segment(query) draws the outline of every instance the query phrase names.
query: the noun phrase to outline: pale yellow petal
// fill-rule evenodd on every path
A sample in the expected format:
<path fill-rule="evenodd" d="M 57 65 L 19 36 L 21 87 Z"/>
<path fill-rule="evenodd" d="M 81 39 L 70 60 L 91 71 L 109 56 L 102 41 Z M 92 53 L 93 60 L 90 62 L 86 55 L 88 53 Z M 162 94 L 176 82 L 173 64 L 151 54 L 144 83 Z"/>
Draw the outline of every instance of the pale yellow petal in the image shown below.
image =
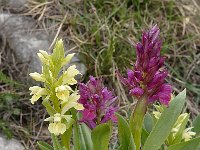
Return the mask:
<path fill-rule="evenodd" d="M 157 111 L 153 111 L 153 115 L 154 115 L 156 119 L 159 119 L 161 115 L 161 113 Z"/>
<path fill-rule="evenodd" d="M 40 60 L 43 64 L 47 64 L 48 65 L 49 64 L 49 60 L 44 57 L 41 53 L 37 53 L 38 56 Z"/>
<path fill-rule="evenodd" d="M 61 115 L 62 114 L 57 113 L 55 114 L 54 115 L 54 122 L 61 122 L 61 118 L 62 120 Z"/>
<path fill-rule="evenodd" d="M 69 97 L 69 101 L 72 102 L 76 102 L 80 99 L 80 95 L 79 94 L 75 92 L 76 93 L 72 93 Z"/>
<path fill-rule="evenodd" d="M 73 107 L 77 110 L 83 110 L 84 108 L 82 104 L 78 103 Z"/>
<path fill-rule="evenodd" d="M 32 104 L 33 104 L 43 95 L 47 95 L 47 92 L 45 88 L 42 88 L 38 86 L 32 86 L 34 87 L 30 87 L 29 90 L 31 90 L 31 93 L 29 94 L 33 95 L 31 99 L 30 99 Z"/>
<path fill-rule="evenodd" d="M 61 66 L 63 66 L 67 64 L 72 58 L 75 54 L 76 53 L 71 53 L 73 54 L 68 54 L 64 59 L 62 62 Z"/>
<path fill-rule="evenodd" d="M 29 90 L 31 91 L 30 95 L 32 95 L 38 92 L 41 88 L 42 87 L 36 86 L 32 86 L 34 87 L 30 87 Z"/>
<path fill-rule="evenodd" d="M 65 114 L 69 109 L 74 107 L 75 105 L 76 107 L 76 103 L 75 102 L 71 102 L 69 103 L 68 101 L 62 109 L 61 114 Z"/>
<path fill-rule="evenodd" d="M 41 96 L 42 95 L 38 95 L 34 94 L 31 99 L 30 99 L 32 104 L 34 104 Z"/>
<path fill-rule="evenodd" d="M 53 117 L 51 117 L 53 116 L 49 117 L 43 120 L 46 121 L 53 121 Z"/>
<path fill-rule="evenodd" d="M 191 128 L 186 128 L 183 132 L 182 137 L 184 140 L 185 141 L 190 141 L 188 140 L 192 139 L 192 137 L 196 135 L 196 133 L 191 131 L 191 129 L 194 127 L 189 127 Z"/>
<path fill-rule="evenodd" d="M 63 123 L 50 123 L 48 128 L 50 132 L 56 135 L 63 134 L 66 130 L 66 125 Z"/>
<path fill-rule="evenodd" d="M 48 59 L 50 55 L 45 51 L 43 50 L 39 50 L 40 53 L 47 59 Z"/>
<path fill-rule="evenodd" d="M 28 74 L 35 80 L 38 81 L 45 82 L 45 78 L 43 74 L 40 74 L 36 72 Z"/>
<path fill-rule="evenodd" d="M 77 70 L 75 65 L 70 66 L 67 70 L 67 71 L 64 72 L 62 80 L 63 80 L 63 84 L 68 84 L 72 85 L 77 83 L 77 81 L 73 78 L 77 75 L 81 73 Z"/>
<path fill-rule="evenodd" d="M 67 102 L 62 109 L 61 114 L 65 114 L 69 109 L 74 107 L 75 109 L 79 110 L 83 110 L 84 108 L 81 103 L 80 105 L 78 102 Z"/>
<path fill-rule="evenodd" d="M 39 89 L 39 91 L 35 94 L 38 95 L 42 95 L 40 96 L 44 95 L 47 95 L 47 92 L 45 88 L 43 88 Z"/>
<path fill-rule="evenodd" d="M 69 86 L 65 85 L 62 85 L 60 86 L 55 89 L 56 95 L 58 98 L 64 101 L 66 101 L 69 97 L 70 92 L 71 88 Z"/>

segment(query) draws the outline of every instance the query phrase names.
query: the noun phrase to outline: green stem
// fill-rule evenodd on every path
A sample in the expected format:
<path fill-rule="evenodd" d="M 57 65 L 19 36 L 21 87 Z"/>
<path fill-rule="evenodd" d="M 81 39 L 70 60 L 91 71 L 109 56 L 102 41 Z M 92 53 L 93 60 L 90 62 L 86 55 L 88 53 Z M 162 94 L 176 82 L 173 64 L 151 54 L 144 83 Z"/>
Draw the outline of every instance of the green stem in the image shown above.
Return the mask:
<path fill-rule="evenodd" d="M 72 131 L 72 127 L 70 127 L 70 128 L 66 130 L 64 134 L 61 135 L 61 140 L 63 145 L 69 150 L 70 150 L 70 142 Z"/>
<path fill-rule="evenodd" d="M 58 97 L 57 99 L 55 91 L 52 95 L 52 99 L 51 97 L 53 103 L 54 109 L 58 112 L 60 113 L 61 112 L 60 105 L 58 101 Z"/>
<path fill-rule="evenodd" d="M 130 126 L 131 130 L 134 140 L 136 148 L 136 150 L 140 150 L 141 140 L 141 136 L 142 128 L 143 124 L 144 116 L 147 110 L 147 96 L 144 96 L 139 99 L 138 100 L 135 108 L 131 116 L 130 121 Z"/>
<path fill-rule="evenodd" d="M 70 150 L 70 142 L 72 134 L 72 126 L 71 126 L 64 132 L 65 133 L 61 135 L 61 140 L 63 145 L 69 150 Z M 72 113 L 68 112 L 64 114 L 69 115 Z M 62 105 L 61 108 L 62 110 Z"/>
<path fill-rule="evenodd" d="M 51 136 L 53 144 L 54 150 L 62 150 L 62 147 L 58 140 L 58 138 L 53 134 L 51 134 Z"/>

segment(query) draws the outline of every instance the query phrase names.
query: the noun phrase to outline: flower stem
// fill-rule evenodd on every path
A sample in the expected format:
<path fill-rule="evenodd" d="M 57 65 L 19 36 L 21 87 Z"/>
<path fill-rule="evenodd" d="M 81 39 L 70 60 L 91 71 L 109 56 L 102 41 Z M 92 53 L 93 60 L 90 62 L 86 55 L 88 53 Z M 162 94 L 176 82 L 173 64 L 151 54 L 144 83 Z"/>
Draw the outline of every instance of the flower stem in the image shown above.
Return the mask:
<path fill-rule="evenodd" d="M 61 135 L 61 139 L 62 143 L 65 147 L 66 148 L 69 150 L 70 148 L 70 141 L 72 133 L 72 127 L 70 127 L 70 128 L 66 130 L 64 134 Z"/>
<path fill-rule="evenodd" d="M 143 96 L 139 99 L 138 100 L 135 108 L 131 116 L 130 121 L 130 126 L 131 130 L 134 140 L 136 148 L 136 150 L 140 150 L 141 140 L 141 136 L 142 128 L 143 124 L 144 116 L 147 110 L 147 96 L 143 95 L 145 96 Z"/>
<path fill-rule="evenodd" d="M 52 99 L 53 105 L 55 110 L 60 113 L 61 110 L 60 110 L 60 106 L 59 106 L 58 98 L 56 96 L 55 92 L 53 93 L 51 98 Z M 54 90 L 55 91 L 55 90 Z"/>

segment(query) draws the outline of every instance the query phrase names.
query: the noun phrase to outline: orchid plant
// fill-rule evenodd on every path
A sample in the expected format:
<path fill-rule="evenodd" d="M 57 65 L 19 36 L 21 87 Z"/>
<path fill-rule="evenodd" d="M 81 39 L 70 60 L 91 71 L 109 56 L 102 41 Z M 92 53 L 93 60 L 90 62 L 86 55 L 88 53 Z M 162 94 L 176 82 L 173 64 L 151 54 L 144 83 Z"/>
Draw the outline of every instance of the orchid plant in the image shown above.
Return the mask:
<path fill-rule="evenodd" d="M 31 73 L 30 76 L 35 80 L 43 83 L 43 87 L 37 86 L 30 87 L 32 98 L 30 98 L 32 105 L 41 98 L 42 102 L 48 113 L 49 117 L 44 120 L 49 122 L 48 130 L 51 134 L 53 146 L 39 140 L 38 145 L 41 150 L 109 150 L 109 140 L 112 133 L 112 128 L 113 124 L 118 124 L 118 130 L 119 146 L 114 149 L 123 150 L 182 150 L 186 149 L 198 150 L 200 143 L 200 138 L 198 135 L 200 131 L 197 124 L 194 128 L 189 123 L 189 113 L 181 113 L 186 97 L 186 89 L 175 97 L 172 94 L 172 86 L 164 81 L 168 74 L 167 70 L 163 67 L 166 57 L 160 55 L 162 42 L 159 38 L 159 28 L 155 25 L 148 31 L 143 33 L 141 43 L 136 44 L 136 52 L 137 58 L 133 68 L 127 70 L 127 76 L 123 76 L 118 70 L 116 76 L 129 91 L 129 95 L 133 97 L 136 102 L 135 106 L 130 117 L 126 118 L 117 113 L 119 106 L 118 101 L 118 97 L 114 96 L 114 92 L 104 86 L 101 78 L 97 78 L 90 76 L 89 80 L 86 84 L 77 82 L 75 77 L 80 74 L 75 65 L 69 66 L 66 70 L 66 66 L 75 54 L 69 54 L 65 57 L 63 44 L 62 40 L 57 40 L 52 55 L 48 54 L 46 51 L 40 50 L 38 54 L 42 64 L 42 73 Z M 149 111 L 148 108 L 153 108 L 154 111 Z M 73 86 L 77 84 L 79 86 Z"/>

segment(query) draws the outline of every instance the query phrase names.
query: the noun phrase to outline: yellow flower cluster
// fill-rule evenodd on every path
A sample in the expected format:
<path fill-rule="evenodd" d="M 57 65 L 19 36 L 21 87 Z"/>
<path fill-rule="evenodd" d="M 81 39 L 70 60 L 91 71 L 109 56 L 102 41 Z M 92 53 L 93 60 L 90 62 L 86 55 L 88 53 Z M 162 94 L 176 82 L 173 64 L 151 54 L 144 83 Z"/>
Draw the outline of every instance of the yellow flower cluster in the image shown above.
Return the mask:
<path fill-rule="evenodd" d="M 42 97 L 43 101 L 47 102 L 49 104 L 46 107 L 48 112 L 50 116 L 49 118 L 45 119 L 45 121 L 51 121 L 48 128 L 50 132 L 56 135 L 63 134 L 66 130 L 68 128 L 73 124 L 73 120 L 71 115 L 65 115 L 67 111 L 72 108 L 79 110 L 85 109 L 82 104 L 78 103 L 80 96 L 77 91 L 73 91 L 70 85 L 78 84 L 75 78 L 76 75 L 80 74 L 75 65 L 70 66 L 66 71 L 60 72 L 64 67 L 72 58 L 75 54 L 69 54 L 64 58 L 64 48 L 62 40 L 58 40 L 54 48 L 52 55 L 49 55 L 46 51 L 40 50 L 38 56 L 41 61 L 42 65 L 42 74 L 37 73 L 37 72 L 29 74 L 34 80 L 39 81 L 44 83 L 44 87 L 35 86 L 28 88 L 31 92 L 32 97 L 30 100 L 33 105 L 38 99 Z M 54 110 L 53 112 L 50 110 Z"/>
<path fill-rule="evenodd" d="M 186 141 L 188 141 L 193 138 L 192 137 L 196 135 L 196 133 L 191 131 L 191 130 L 193 127 L 186 128 L 186 125 L 189 119 L 189 115 L 188 113 L 185 113 L 181 114 L 178 118 L 171 131 L 171 132 L 166 141 L 166 144 L 169 145 L 175 144 L 177 142 L 181 140 Z M 164 107 L 159 105 L 154 105 L 156 109 L 156 111 L 153 111 L 153 114 L 156 120 L 158 120 L 159 119 L 161 115 L 164 110 Z"/>

